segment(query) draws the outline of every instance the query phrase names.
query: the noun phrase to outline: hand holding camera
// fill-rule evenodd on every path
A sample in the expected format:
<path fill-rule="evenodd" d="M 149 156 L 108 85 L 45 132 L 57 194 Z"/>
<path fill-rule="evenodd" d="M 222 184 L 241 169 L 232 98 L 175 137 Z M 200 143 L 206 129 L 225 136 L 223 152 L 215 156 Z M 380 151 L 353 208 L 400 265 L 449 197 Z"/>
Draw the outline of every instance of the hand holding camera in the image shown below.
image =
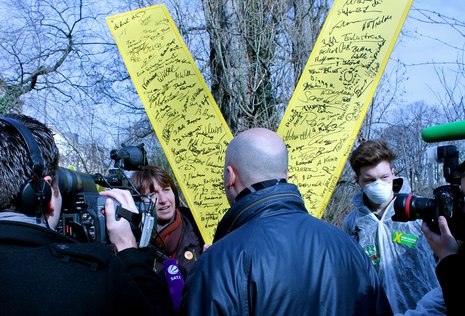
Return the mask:
<path fill-rule="evenodd" d="M 147 164 L 146 152 L 143 144 L 136 146 L 124 146 L 119 150 L 112 150 L 110 156 L 114 163 L 114 168 L 110 169 L 108 175 L 96 174 L 92 175 L 73 171 L 60 167 L 57 171 L 60 191 L 63 197 L 63 204 L 60 223 L 58 225 L 58 232 L 84 242 L 108 242 L 107 229 L 108 219 L 103 215 L 102 210 L 110 208 L 114 219 L 124 218 L 129 222 L 132 233 L 139 243 L 139 247 L 144 247 L 148 245 L 153 227 L 156 221 L 156 214 L 155 205 L 142 202 L 143 195 L 139 194 L 130 181 L 128 175 L 131 171 L 138 170 Z M 110 189 L 116 189 L 100 195 L 97 189 L 97 185 Z M 107 201 L 106 195 L 114 200 Z"/>
<path fill-rule="evenodd" d="M 121 251 L 128 248 L 136 248 L 137 246 L 136 240 L 129 223 L 126 219 L 117 217 L 116 211 L 116 206 L 112 199 L 106 199 L 105 204 L 105 221 L 109 239 L 116 247 L 118 251 Z M 100 195 L 110 197 L 118 201 L 123 208 L 134 213 L 139 213 L 139 212 L 129 191 L 118 189 L 114 189 L 100 192 Z"/>
<path fill-rule="evenodd" d="M 452 234 L 448 226 L 447 219 L 443 216 L 439 216 L 438 223 L 440 234 L 436 233 L 430 229 L 426 222 L 423 222 L 422 226 L 422 230 L 428 241 L 432 249 L 436 255 L 440 260 L 450 255 L 458 253 L 459 249 L 459 245 L 455 238 Z"/>
<path fill-rule="evenodd" d="M 459 153 L 456 146 L 451 145 L 435 147 L 435 160 L 443 163 L 443 172 L 445 180 L 450 184 L 438 187 L 433 190 L 434 198 L 428 198 L 417 196 L 410 194 L 396 194 L 396 199 L 394 203 L 395 213 L 391 220 L 400 222 L 413 221 L 419 219 L 423 219 L 423 225 L 426 225 L 429 231 L 440 234 L 439 219 L 441 217 L 446 221 L 447 231 L 458 239 L 464 239 L 465 235 L 463 229 L 465 226 L 465 217 L 463 212 L 464 204 L 463 194 L 460 188 L 460 184 L 465 164 L 459 165 Z"/>

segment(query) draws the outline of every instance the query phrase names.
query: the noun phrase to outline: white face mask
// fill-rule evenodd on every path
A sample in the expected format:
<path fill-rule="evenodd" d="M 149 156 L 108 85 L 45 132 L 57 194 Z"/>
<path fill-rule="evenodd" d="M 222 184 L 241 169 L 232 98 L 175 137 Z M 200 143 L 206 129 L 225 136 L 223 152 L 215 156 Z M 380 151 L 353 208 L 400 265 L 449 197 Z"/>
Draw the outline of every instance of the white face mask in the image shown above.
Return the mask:
<path fill-rule="evenodd" d="M 392 183 L 389 183 L 385 181 L 379 180 L 369 184 L 363 188 L 363 191 L 367 196 L 370 201 L 375 204 L 380 205 L 386 202 L 390 197 L 392 193 L 393 188 L 392 187 Z"/>

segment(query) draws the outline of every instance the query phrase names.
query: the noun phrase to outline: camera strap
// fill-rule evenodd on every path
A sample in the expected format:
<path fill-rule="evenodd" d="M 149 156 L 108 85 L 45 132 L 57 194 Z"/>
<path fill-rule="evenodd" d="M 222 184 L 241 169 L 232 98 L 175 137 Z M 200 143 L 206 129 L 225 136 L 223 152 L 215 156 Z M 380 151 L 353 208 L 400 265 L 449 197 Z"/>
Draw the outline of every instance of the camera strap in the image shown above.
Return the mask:
<path fill-rule="evenodd" d="M 138 227 L 139 226 L 141 222 L 142 216 L 140 213 L 135 213 L 128 210 L 118 205 L 116 209 L 116 214 L 117 218 L 120 217 L 125 218 L 130 223 L 136 227 Z"/>

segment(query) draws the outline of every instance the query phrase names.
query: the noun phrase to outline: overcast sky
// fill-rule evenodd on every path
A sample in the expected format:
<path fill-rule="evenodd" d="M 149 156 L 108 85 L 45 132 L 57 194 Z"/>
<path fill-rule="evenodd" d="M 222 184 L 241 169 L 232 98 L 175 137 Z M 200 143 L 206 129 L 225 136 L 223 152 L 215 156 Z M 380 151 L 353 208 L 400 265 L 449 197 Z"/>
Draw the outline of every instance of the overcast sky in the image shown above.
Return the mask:
<path fill-rule="evenodd" d="M 417 21 L 411 17 L 423 17 L 413 9 L 418 8 L 436 11 L 444 15 L 455 18 L 460 21 L 465 21 L 465 10 L 463 10 L 464 1 L 446 0 L 414 0 L 413 4 L 403 28 L 404 35 L 400 36 L 398 42 L 391 55 L 391 60 L 388 65 L 387 70 L 392 67 L 393 59 L 400 59 L 408 66 L 407 71 L 408 79 L 405 83 L 405 87 L 407 92 L 404 99 L 408 103 L 423 100 L 429 104 L 433 104 L 437 103 L 437 99 L 431 90 L 439 91 L 441 88 L 433 65 L 419 65 L 417 64 L 432 62 L 446 63 L 435 68 L 440 69 L 444 69 L 449 75 L 450 80 L 455 77 L 455 72 L 457 69 L 455 62 L 459 57 L 457 48 L 463 49 L 465 45 L 465 35 L 462 35 L 449 26 L 424 23 Z M 465 32 L 464 27 L 460 31 Z"/>

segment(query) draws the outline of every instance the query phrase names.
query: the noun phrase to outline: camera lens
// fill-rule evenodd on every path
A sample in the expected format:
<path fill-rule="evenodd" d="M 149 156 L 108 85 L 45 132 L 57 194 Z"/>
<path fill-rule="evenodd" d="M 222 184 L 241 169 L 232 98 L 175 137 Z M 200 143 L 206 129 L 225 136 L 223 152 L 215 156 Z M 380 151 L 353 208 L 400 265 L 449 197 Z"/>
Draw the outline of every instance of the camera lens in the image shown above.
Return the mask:
<path fill-rule="evenodd" d="M 58 182 L 60 191 L 63 198 L 64 199 L 71 197 L 80 192 L 97 192 L 97 191 L 94 179 L 91 175 L 84 173 L 73 171 L 65 168 L 59 167 L 57 171 Z"/>
<path fill-rule="evenodd" d="M 403 222 L 409 221 L 413 221 L 417 219 L 429 219 L 434 218 L 435 211 L 436 207 L 436 201 L 433 199 L 422 197 L 417 196 L 410 194 L 396 194 L 396 198 L 394 202 L 394 208 L 395 214 L 391 220 Z"/>

